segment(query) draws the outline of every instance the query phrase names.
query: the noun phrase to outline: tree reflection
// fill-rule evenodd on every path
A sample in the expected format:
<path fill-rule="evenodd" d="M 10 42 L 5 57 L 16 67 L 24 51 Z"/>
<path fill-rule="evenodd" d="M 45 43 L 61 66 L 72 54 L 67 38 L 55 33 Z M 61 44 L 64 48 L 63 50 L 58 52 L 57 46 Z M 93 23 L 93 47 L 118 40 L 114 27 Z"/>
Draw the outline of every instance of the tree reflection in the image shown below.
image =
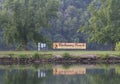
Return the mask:
<path fill-rule="evenodd" d="M 16 70 L 7 70 L 5 73 L 4 80 L 4 84 L 119 84 L 120 76 L 120 75 L 115 72 L 115 69 L 88 69 L 90 71 L 86 71 L 86 74 L 76 74 L 70 75 L 64 74 L 66 75 L 61 74 L 57 75 L 54 75 L 52 69 L 44 69 L 36 70 L 28 69 L 18 70 L 14 69 Z"/>
<path fill-rule="evenodd" d="M 120 75 L 115 73 L 116 74 L 112 74 L 112 75 L 105 73 L 107 74 L 104 74 L 100 75 L 102 74 L 96 75 L 89 75 L 88 77 L 90 81 L 90 84 L 119 84 L 120 80 Z"/>
<path fill-rule="evenodd" d="M 48 77 L 41 78 L 43 77 L 38 77 L 38 71 L 27 70 L 23 70 L 11 71 L 8 70 L 6 73 L 4 81 L 5 83 L 3 84 L 39 84 L 37 83 L 42 84 L 42 80 L 43 81 Z"/>

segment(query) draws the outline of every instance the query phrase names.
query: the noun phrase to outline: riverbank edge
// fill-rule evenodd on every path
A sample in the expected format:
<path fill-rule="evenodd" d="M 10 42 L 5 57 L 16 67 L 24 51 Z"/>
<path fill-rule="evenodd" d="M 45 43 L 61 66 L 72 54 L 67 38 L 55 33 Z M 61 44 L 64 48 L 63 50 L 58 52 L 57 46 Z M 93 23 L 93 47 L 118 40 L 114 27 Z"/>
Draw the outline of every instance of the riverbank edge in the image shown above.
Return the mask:
<path fill-rule="evenodd" d="M 44 54 L 44 56 L 48 55 L 49 58 L 41 58 L 43 57 L 42 55 L 38 56 L 40 55 L 36 55 L 33 57 L 28 57 L 30 58 L 26 57 L 22 56 L 23 57 L 16 57 L 18 56 L 13 57 L 8 55 L 9 56 L 0 57 L 0 65 L 4 65 L 5 63 L 5 65 L 20 64 L 26 64 L 24 65 L 29 64 L 120 64 L 120 58 L 119 56 L 115 56 L 109 55 L 102 57 L 103 56 L 93 55 L 83 55 L 78 57 L 70 56 L 66 54 L 67 56 L 56 55 L 51 57 L 49 57 L 53 54 Z"/>

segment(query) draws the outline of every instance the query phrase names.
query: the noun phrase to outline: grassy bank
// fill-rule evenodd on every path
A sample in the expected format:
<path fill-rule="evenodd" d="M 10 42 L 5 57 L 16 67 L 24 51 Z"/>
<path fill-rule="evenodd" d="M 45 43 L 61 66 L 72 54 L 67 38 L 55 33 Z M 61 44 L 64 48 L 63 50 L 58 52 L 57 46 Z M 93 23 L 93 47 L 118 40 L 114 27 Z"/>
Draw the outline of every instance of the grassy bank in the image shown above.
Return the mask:
<path fill-rule="evenodd" d="M 100 64 L 98 63 L 109 64 L 120 63 L 120 52 L 114 51 L 38 51 L 40 52 L 36 51 L 1 51 L 0 54 L 0 64 L 41 64 L 48 63 L 61 64 L 68 63 L 73 64 L 74 62 L 74 64 L 78 63 L 83 64 Z"/>
<path fill-rule="evenodd" d="M 25 55 L 29 55 L 27 56 L 32 55 L 36 53 L 41 54 L 52 54 L 53 56 L 58 55 L 64 55 L 62 54 L 67 53 L 71 55 L 72 56 L 80 56 L 84 55 L 82 56 L 87 55 L 100 55 L 98 56 L 107 55 L 115 55 L 120 56 L 120 52 L 118 51 L 81 51 L 75 50 L 77 51 L 0 51 L 0 56 L 7 55 L 12 55 L 10 54 L 19 55 L 23 55 L 21 54 Z"/>

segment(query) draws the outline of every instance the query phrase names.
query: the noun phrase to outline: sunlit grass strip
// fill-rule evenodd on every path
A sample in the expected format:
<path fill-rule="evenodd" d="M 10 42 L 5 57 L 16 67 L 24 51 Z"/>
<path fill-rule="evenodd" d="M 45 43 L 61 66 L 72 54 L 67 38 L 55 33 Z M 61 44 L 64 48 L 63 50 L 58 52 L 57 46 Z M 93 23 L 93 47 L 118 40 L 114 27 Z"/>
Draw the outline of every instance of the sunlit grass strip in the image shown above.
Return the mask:
<path fill-rule="evenodd" d="M 53 56 L 56 55 L 63 55 L 64 53 L 68 53 L 72 56 L 76 56 L 87 55 L 115 55 L 120 56 L 120 52 L 118 51 L 81 51 L 75 50 L 77 51 L 0 51 L 0 56 L 13 54 L 16 55 L 22 55 L 20 54 L 29 55 L 27 56 L 32 55 L 36 53 L 41 54 L 52 54 Z"/>

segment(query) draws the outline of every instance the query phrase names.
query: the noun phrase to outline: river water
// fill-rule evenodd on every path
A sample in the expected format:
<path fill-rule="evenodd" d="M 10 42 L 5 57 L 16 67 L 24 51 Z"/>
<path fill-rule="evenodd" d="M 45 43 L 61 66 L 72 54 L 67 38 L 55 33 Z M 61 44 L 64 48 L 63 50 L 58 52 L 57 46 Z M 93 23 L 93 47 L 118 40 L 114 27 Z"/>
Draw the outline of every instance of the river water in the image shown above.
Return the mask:
<path fill-rule="evenodd" d="M 102 65 L 104 64 L 98 65 L 65 65 L 57 65 L 41 64 L 39 65 L 0 65 L 0 84 L 120 84 L 120 66 L 118 65 Z"/>

